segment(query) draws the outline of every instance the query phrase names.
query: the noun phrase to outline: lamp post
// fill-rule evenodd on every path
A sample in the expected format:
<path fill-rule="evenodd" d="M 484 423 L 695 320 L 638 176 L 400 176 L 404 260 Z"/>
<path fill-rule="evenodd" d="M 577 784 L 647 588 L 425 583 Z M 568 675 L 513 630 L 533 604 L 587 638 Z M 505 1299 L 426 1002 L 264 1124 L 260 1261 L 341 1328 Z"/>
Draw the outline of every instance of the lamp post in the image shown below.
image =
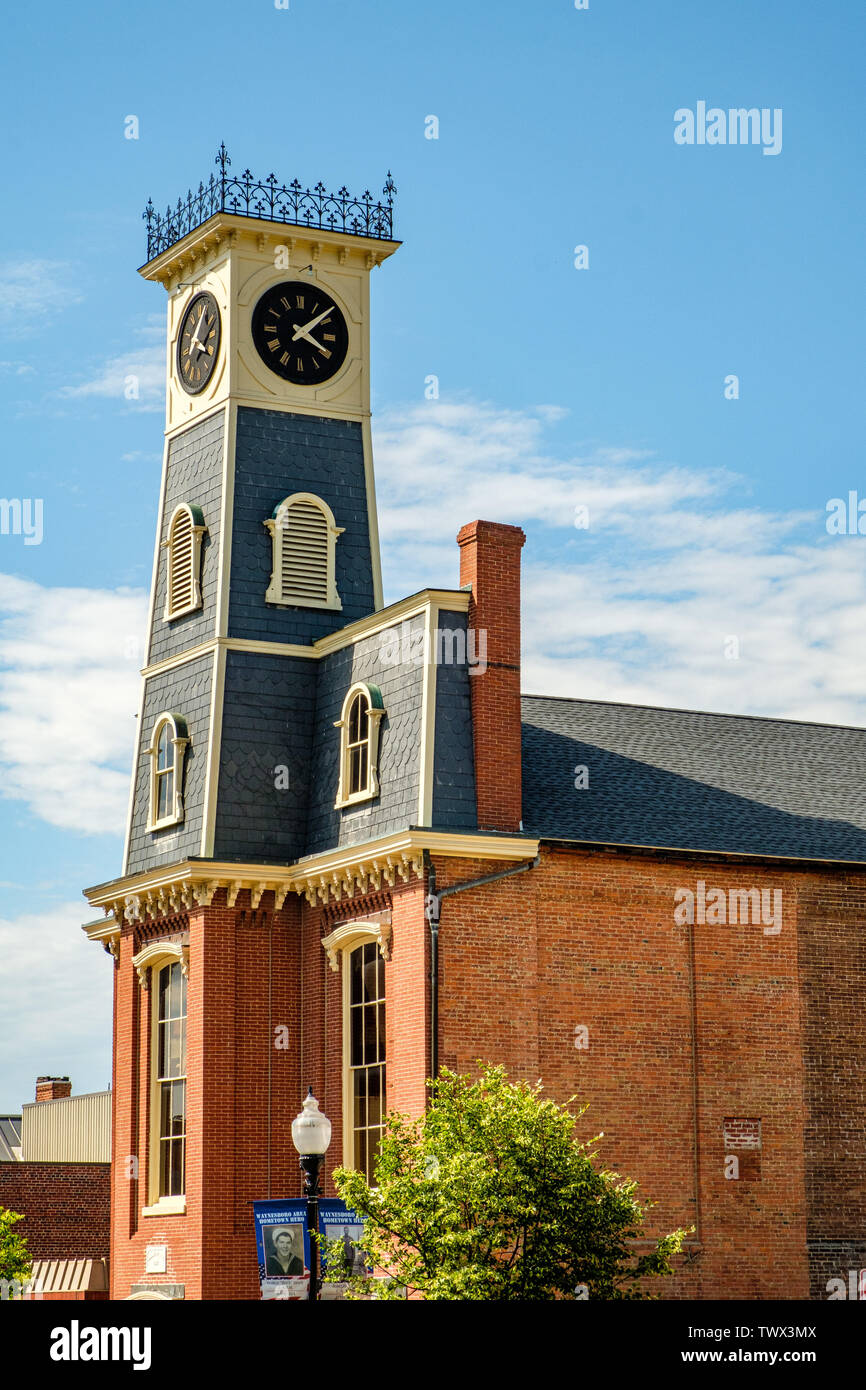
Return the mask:
<path fill-rule="evenodd" d="M 318 1299 L 320 1285 L 318 1217 L 318 1201 L 320 1194 L 319 1178 L 323 1159 L 331 1140 L 331 1122 L 320 1110 L 311 1085 L 301 1111 L 292 1123 L 292 1139 L 300 1158 L 299 1165 L 304 1175 L 304 1188 L 307 1199 L 307 1216 L 311 1245 L 311 1261 L 309 1297 L 312 1302 Z"/>

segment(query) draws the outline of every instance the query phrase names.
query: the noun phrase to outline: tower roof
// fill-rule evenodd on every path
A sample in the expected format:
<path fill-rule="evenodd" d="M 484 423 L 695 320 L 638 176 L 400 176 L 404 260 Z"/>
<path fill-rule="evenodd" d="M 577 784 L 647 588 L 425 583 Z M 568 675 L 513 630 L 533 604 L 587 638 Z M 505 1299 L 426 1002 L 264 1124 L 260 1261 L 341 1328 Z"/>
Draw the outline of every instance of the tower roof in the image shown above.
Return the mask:
<path fill-rule="evenodd" d="M 320 181 L 311 190 L 295 179 L 290 184 L 280 184 L 273 172 L 260 182 L 247 167 L 240 176 L 230 173 L 231 160 L 222 142 L 215 159 L 219 174 L 211 174 L 207 182 L 200 182 L 197 191 L 189 190 L 185 198 L 179 197 L 175 206 L 167 206 L 164 214 L 157 213 L 150 198 L 142 215 L 147 225 L 147 264 L 218 213 L 224 212 L 265 221 L 388 241 L 393 239 L 393 199 L 396 189 L 389 170 L 380 200 L 375 200 L 369 189 L 359 196 L 352 195 L 345 186 L 331 194 Z"/>

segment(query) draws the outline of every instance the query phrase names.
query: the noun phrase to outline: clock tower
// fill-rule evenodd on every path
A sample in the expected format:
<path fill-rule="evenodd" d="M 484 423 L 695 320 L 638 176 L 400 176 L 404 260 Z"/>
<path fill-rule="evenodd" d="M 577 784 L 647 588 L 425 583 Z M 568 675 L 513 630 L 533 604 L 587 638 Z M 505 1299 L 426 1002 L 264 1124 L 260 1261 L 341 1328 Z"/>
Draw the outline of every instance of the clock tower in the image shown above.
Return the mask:
<path fill-rule="evenodd" d="M 425 590 L 383 608 L 370 429 L 369 275 L 395 251 L 390 173 L 379 199 L 234 174 L 224 147 L 209 182 L 160 216 L 148 203 L 146 277 L 167 291 L 165 442 L 149 617 L 123 867 L 120 876 L 85 893 L 105 917 L 84 929 L 115 958 L 111 1279 L 113 1297 L 254 1298 L 260 1294 L 250 1246 L 249 1201 L 298 1193 L 297 1169 L 285 1141 L 310 1081 L 334 1124 L 330 1161 L 371 1172 L 386 1109 L 419 1112 L 436 1055 L 430 935 L 424 910 L 438 852 L 473 861 L 531 862 L 537 846 L 519 831 L 519 528 L 478 522 L 460 532 L 461 587 Z M 483 659 L 469 622 L 483 630 Z"/>
<path fill-rule="evenodd" d="M 290 860 L 301 854 L 309 779 L 309 727 L 291 714 L 293 702 L 314 704 L 311 643 L 383 607 L 371 439 L 369 339 L 370 273 L 398 248 L 392 237 L 393 183 L 388 175 L 381 201 L 292 185 L 234 175 L 224 146 L 210 184 L 159 216 L 147 205 L 148 259 L 140 273 L 168 291 L 166 354 L 166 441 L 140 717 L 140 745 L 123 872 L 136 873 L 187 855 L 243 860 Z M 152 738 L 160 716 L 179 707 L 188 740 L 183 751 L 183 787 L 175 787 L 178 819 L 152 813 Z M 253 699 L 258 707 L 257 720 L 243 719 Z"/>

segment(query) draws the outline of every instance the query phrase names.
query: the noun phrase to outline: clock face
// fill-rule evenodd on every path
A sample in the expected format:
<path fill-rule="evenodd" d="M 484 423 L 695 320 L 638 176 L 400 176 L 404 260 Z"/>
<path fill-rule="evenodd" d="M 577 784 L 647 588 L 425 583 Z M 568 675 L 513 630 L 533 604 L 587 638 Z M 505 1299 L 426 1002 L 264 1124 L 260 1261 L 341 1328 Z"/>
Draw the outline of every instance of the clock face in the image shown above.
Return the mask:
<path fill-rule="evenodd" d="M 210 292 L 201 292 L 193 297 L 186 309 L 181 322 L 177 345 L 177 375 L 186 393 L 193 395 L 200 393 L 207 385 L 214 371 L 220 346 L 221 324 L 219 309 L 215 298 Z"/>
<path fill-rule="evenodd" d="M 273 286 L 259 299 L 252 316 L 252 338 L 260 357 L 272 371 L 294 384 L 315 386 L 333 377 L 344 363 L 349 347 L 347 323 L 332 298 L 316 284 L 307 282 L 283 282 Z"/>

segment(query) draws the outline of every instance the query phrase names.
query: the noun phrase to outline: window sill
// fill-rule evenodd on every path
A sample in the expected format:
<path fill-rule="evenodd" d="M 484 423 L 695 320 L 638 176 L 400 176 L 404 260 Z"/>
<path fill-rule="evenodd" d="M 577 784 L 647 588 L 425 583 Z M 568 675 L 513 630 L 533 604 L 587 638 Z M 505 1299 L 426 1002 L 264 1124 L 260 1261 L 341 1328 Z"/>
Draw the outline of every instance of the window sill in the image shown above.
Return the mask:
<path fill-rule="evenodd" d="M 359 805 L 369 801 L 375 800 L 379 793 L 379 789 L 377 788 L 354 794 L 347 798 L 335 800 L 335 809 L 342 809 Z"/>
<path fill-rule="evenodd" d="M 186 1201 L 185 1196 L 175 1196 L 171 1197 L 162 1197 L 154 1204 L 143 1208 L 141 1213 L 142 1217 L 154 1217 L 170 1215 L 184 1215 L 186 1211 Z"/>
<path fill-rule="evenodd" d="M 174 816 L 154 822 L 147 822 L 146 831 L 150 833 L 173 827 L 181 826 L 184 820 L 183 816 Z"/>
<path fill-rule="evenodd" d="M 342 611 L 342 604 L 339 598 L 324 600 L 311 599 L 302 595 L 289 596 L 268 592 L 265 596 L 266 605 L 281 608 L 295 608 L 324 610 L 338 612 Z"/>
<path fill-rule="evenodd" d="M 200 610 L 203 608 L 202 600 L 195 602 L 171 612 L 163 611 L 163 621 L 169 623 L 181 617 Z"/>

